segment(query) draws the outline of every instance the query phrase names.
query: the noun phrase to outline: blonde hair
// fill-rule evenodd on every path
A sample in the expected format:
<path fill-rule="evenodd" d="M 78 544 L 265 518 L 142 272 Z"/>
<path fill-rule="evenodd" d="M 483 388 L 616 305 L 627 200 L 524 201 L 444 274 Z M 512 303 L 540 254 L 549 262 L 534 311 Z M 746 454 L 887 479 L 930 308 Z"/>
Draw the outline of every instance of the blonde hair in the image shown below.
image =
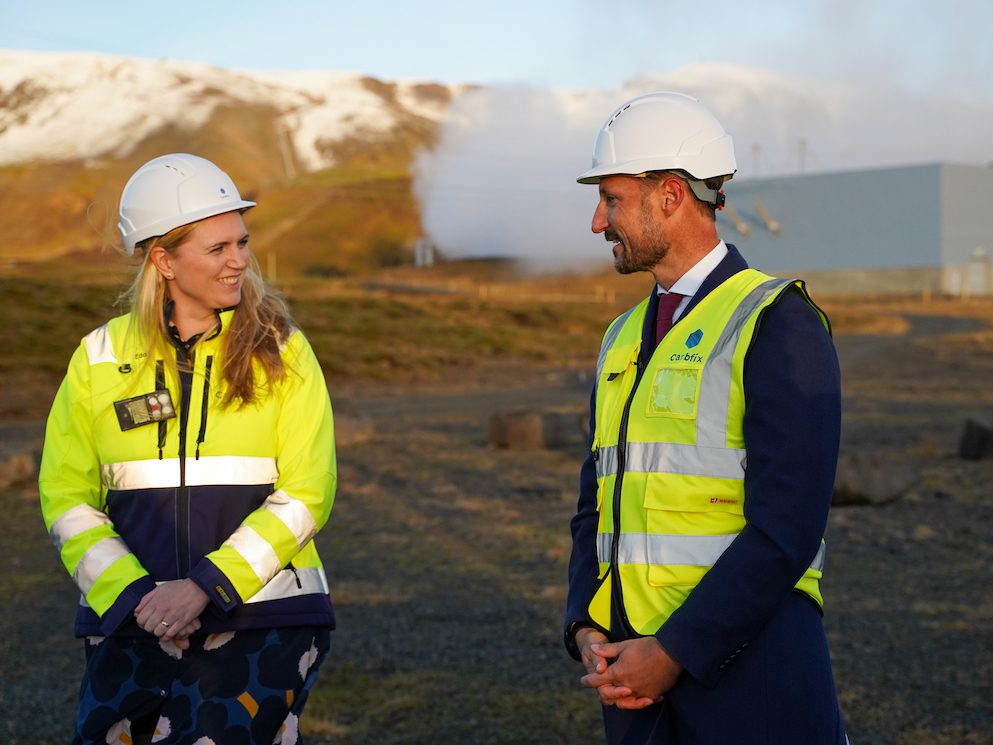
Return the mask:
<path fill-rule="evenodd" d="M 280 347 L 292 333 L 293 322 L 285 301 L 267 285 L 260 273 L 256 259 L 252 256 L 244 273 L 240 300 L 225 338 L 220 365 L 226 389 L 222 405 L 229 406 L 237 401 L 239 407 L 256 402 L 263 392 L 268 396 L 274 384 L 286 377 L 285 365 L 280 354 Z M 172 255 L 194 233 L 197 223 L 178 227 L 161 236 L 153 237 L 139 243 L 136 248 L 144 252 L 144 259 L 130 287 L 122 296 L 131 313 L 128 334 L 148 350 L 147 363 L 160 358 L 175 367 L 176 361 L 175 349 L 169 340 L 164 310 L 167 293 L 166 283 L 150 258 L 152 249 L 159 246 Z M 257 381 L 254 362 L 260 367 L 265 380 Z M 212 331 L 201 336 L 201 340 L 212 335 Z"/>

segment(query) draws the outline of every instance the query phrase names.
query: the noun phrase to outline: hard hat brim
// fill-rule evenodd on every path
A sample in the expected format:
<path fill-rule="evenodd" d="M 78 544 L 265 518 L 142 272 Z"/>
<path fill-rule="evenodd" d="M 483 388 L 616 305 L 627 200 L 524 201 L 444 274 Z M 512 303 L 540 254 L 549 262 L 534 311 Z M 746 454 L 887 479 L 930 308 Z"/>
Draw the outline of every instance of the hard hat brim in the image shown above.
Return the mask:
<path fill-rule="evenodd" d="M 643 159 L 626 163 L 612 163 L 599 166 L 595 166 L 582 174 L 577 179 L 577 183 L 586 184 L 598 184 L 603 177 L 615 175 L 627 175 L 632 176 L 651 171 L 672 170 L 677 170 L 674 159 L 670 158 L 665 158 L 649 164 Z"/>
<path fill-rule="evenodd" d="M 733 176 L 736 170 L 726 173 L 708 173 L 703 175 L 690 172 L 678 158 L 666 157 L 657 159 L 642 159 L 619 164 L 615 163 L 594 167 L 583 173 L 576 180 L 579 184 L 598 184 L 603 177 L 615 175 L 625 175 L 632 176 L 657 171 L 682 171 L 694 179 L 703 180 L 723 175 L 728 181 Z"/>
<path fill-rule="evenodd" d="M 237 211 L 241 212 L 256 206 L 255 202 L 244 200 L 239 200 L 229 204 L 215 205 L 198 211 L 183 215 L 181 220 L 171 217 L 150 225 L 145 226 L 140 230 L 129 235 L 125 246 L 129 255 L 133 253 L 138 243 L 153 237 L 163 235 L 176 228 L 229 212 Z M 123 225 L 119 224 L 119 228 L 123 234 L 125 230 Z"/>

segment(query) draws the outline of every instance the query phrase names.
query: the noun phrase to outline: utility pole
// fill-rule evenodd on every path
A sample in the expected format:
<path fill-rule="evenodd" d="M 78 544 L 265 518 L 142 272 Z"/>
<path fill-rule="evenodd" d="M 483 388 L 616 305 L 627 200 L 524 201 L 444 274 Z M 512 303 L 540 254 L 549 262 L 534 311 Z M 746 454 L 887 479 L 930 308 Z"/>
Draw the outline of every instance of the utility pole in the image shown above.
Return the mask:
<path fill-rule="evenodd" d="M 292 140 L 288 123 L 280 121 L 277 125 L 277 137 L 283 162 L 285 174 L 288 179 L 295 178 L 295 166 L 293 156 L 293 151 Z"/>

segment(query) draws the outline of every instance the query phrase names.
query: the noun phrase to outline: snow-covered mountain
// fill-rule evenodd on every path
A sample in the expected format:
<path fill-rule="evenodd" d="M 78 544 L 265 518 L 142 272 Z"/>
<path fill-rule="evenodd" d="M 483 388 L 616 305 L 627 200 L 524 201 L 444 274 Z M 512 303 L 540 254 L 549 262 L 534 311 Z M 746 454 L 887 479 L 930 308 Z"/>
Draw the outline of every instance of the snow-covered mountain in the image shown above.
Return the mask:
<path fill-rule="evenodd" d="M 229 70 L 194 62 L 140 59 L 81 53 L 47 53 L 0 50 L 0 165 L 126 157 L 145 138 L 170 125 L 189 132 L 205 126 L 219 107 L 234 105 L 264 107 L 275 112 L 275 129 L 289 139 L 295 164 L 307 172 L 335 165 L 334 145 L 357 137 L 386 136 L 400 124 L 419 120 L 432 126 L 443 116 L 456 88 L 430 83 L 405 82 L 387 83 L 357 74 L 327 71 L 274 73 Z"/>
<path fill-rule="evenodd" d="M 0 261 L 113 245 L 118 192 L 136 165 L 165 151 L 188 150 L 216 160 L 261 204 L 252 229 L 262 245 L 279 246 L 286 260 L 315 271 L 338 271 L 357 262 L 397 261 L 423 231 L 450 255 L 601 256 L 603 246 L 588 235 L 589 190 L 576 192 L 575 176 L 587 168 L 596 131 L 615 106 L 629 97 L 654 90 L 678 90 L 699 97 L 712 109 L 735 139 L 738 179 L 934 162 L 993 163 L 993 104 L 913 95 L 870 81 L 857 85 L 807 79 L 734 65 L 698 64 L 668 73 L 646 73 L 617 90 L 554 90 L 516 86 L 446 86 L 433 83 L 380 80 L 345 71 L 257 72 L 223 69 L 200 63 L 81 54 L 0 51 L 0 255 Z"/>
<path fill-rule="evenodd" d="M 252 215 L 252 231 L 261 260 L 278 248 L 280 270 L 337 273 L 400 261 L 422 229 L 407 170 L 415 152 L 433 143 L 439 122 L 462 87 L 423 82 L 390 82 L 345 72 L 254 72 L 223 69 L 200 63 L 94 55 L 0 51 L 0 262 L 44 259 L 76 251 L 88 257 L 118 245 L 116 210 L 121 188 L 137 165 L 164 152 L 188 151 L 210 158 L 227 170 L 243 192 L 266 206 Z"/>
<path fill-rule="evenodd" d="M 491 94 L 485 89 L 404 81 L 382 81 L 359 74 L 333 71 L 263 72 L 224 69 L 201 63 L 130 58 L 84 53 L 52 53 L 0 50 L 0 165 L 127 157 L 142 140 L 169 126 L 189 133 L 205 126 L 221 107 L 248 106 L 272 111 L 274 132 L 287 144 L 295 166 L 306 172 L 336 165 L 336 147 L 351 140 L 388 139 L 400 126 L 433 128 L 445 118 L 458 94 L 471 90 L 477 98 Z M 927 101 L 868 81 L 860 87 L 791 77 L 777 73 L 725 64 L 698 64 L 669 73 L 643 75 L 628 82 L 621 91 L 554 91 L 524 88 L 498 90 L 495 94 L 505 104 L 501 111 L 491 106 L 487 121 L 479 122 L 480 103 L 453 124 L 485 129 L 494 121 L 515 121 L 517 137 L 522 142 L 549 125 L 553 130 L 597 126 L 615 104 L 627 97 L 650 90 L 679 90 L 698 96 L 712 108 L 735 138 L 740 174 L 745 176 L 940 160 L 983 162 L 993 159 L 993 138 L 989 138 L 993 107 L 942 100 L 940 91 Z M 527 117 L 534 109 L 543 119 Z"/>

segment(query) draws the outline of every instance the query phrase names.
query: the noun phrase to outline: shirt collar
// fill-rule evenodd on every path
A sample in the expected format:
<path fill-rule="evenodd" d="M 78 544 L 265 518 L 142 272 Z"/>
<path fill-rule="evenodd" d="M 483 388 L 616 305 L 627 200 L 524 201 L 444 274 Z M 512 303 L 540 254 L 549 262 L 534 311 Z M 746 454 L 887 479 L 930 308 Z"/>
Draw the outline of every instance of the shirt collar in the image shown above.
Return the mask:
<path fill-rule="evenodd" d="M 163 315 L 169 337 L 177 345 L 187 350 L 193 346 L 206 332 L 199 333 L 184 341 L 180 337 L 178 330 L 172 322 L 175 307 L 175 303 L 173 299 L 166 297 L 163 304 Z M 232 306 L 227 308 L 215 309 L 214 312 L 217 319 L 217 325 L 206 339 L 211 340 L 219 336 L 225 325 L 225 321 L 229 322 L 230 318 L 237 306 Z"/>
<path fill-rule="evenodd" d="M 680 294 L 689 297 L 693 297 L 699 289 L 702 283 L 724 258 L 728 252 L 727 246 L 722 239 L 714 248 L 678 279 L 668 291 Z M 657 291 L 659 295 L 667 293 L 657 284 Z"/>

